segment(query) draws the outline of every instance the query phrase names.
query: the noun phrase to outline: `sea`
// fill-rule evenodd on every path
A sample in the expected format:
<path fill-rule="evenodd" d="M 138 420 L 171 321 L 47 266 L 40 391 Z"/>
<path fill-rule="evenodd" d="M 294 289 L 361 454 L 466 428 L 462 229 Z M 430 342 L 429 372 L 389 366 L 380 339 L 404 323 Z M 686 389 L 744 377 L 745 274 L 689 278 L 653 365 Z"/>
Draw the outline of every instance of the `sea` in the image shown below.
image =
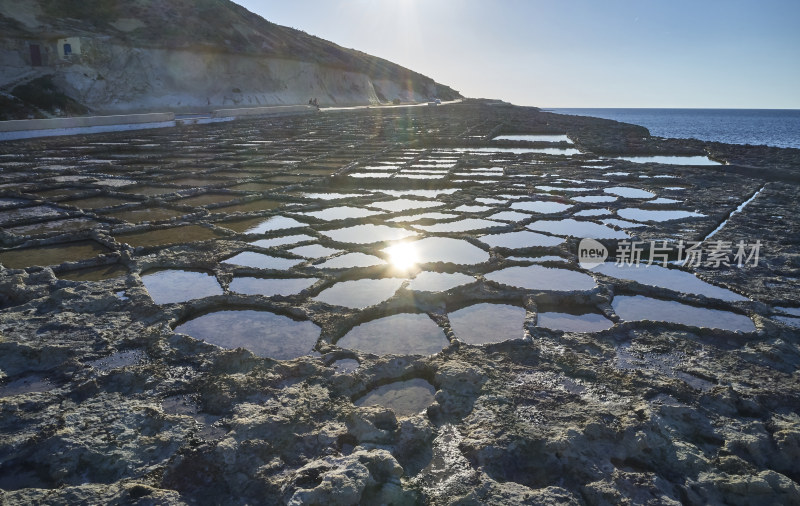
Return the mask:
<path fill-rule="evenodd" d="M 634 108 L 549 108 L 544 110 L 561 114 L 588 116 L 614 120 L 647 127 L 652 135 L 663 137 L 682 138 L 689 138 L 733 144 L 765 145 L 786 148 L 800 148 L 800 110 L 780 109 L 656 109 Z"/>

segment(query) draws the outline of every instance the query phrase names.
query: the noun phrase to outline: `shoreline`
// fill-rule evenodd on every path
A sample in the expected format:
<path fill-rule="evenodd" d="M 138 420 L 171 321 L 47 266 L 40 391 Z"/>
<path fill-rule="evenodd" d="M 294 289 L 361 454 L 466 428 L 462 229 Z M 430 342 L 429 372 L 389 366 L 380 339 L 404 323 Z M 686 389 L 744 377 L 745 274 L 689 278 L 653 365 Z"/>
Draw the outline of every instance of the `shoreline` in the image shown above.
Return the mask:
<path fill-rule="evenodd" d="M 685 108 L 542 108 L 543 111 L 566 115 L 585 116 L 624 122 L 645 127 L 655 136 L 680 139 L 694 139 L 740 145 L 763 146 L 787 149 L 800 149 L 800 109 L 721 109 Z"/>

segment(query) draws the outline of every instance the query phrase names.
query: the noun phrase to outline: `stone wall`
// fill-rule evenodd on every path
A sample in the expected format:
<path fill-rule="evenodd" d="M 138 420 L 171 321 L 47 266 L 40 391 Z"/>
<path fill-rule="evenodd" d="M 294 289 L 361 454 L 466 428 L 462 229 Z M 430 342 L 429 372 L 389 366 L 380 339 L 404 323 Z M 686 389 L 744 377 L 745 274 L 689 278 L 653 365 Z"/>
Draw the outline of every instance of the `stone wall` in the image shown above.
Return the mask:
<path fill-rule="evenodd" d="M 147 123 L 157 123 L 175 120 L 175 113 L 150 113 L 148 114 L 135 114 L 104 116 L 88 116 L 80 117 L 16 120 L 0 122 L 0 132 L 4 132 L 51 129 L 77 128 L 84 127 Z"/>

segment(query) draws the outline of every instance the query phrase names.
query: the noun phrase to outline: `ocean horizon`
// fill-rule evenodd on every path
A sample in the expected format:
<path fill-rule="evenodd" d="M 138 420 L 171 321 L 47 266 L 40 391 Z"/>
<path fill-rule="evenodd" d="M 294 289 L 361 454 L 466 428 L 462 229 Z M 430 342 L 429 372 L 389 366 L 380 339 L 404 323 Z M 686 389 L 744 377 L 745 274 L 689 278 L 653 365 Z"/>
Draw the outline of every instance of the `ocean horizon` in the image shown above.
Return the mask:
<path fill-rule="evenodd" d="M 800 110 L 794 109 L 702 109 L 680 108 L 542 108 L 543 111 L 569 115 L 590 116 L 644 126 L 655 136 L 677 138 L 693 138 L 702 140 L 745 145 L 764 145 L 776 147 L 800 149 Z"/>

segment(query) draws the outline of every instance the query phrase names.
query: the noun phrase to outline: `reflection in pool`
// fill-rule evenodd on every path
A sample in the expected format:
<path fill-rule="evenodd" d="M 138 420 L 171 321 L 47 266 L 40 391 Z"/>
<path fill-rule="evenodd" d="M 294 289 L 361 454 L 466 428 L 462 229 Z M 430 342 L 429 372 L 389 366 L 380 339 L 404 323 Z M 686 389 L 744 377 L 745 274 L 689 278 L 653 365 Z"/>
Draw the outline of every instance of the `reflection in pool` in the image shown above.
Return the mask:
<path fill-rule="evenodd" d="M 221 261 L 225 263 L 242 266 L 262 269 L 285 270 L 304 262 L 301 260 L 276 257 L 260 253 L 248 251 L 245 251 Z"/>
<path fill-rule="evenodd" d="M 375 190 L 381 193 L 397 197 L 407 195 L 423 198 L 435 198 L 440 195 L 451 194 L 460 190 L 456 188 L 448 188 L 444 189 L 409 189 L 401 190 L 381 189 Z"/>
<path fill-rule="evenodd" d="M 397 178 L 416 179 L 442 179 L 447 175 L 444 172 L 440 174 L 416 174 L 400 173 L 396 176 Z"/>
<path fill-rule="evenodd" d="M 577 290 L 582 291 L 592 290 L 595 286 L 595 281 L 593 277 L 583 273 L 565 269 L 545 267 L 537 265 L 529 266 L 514 266 L 488 273 L 484 278 L 501 284 L 534 290 L 569 291 Z"/>
<path fill-rule="evenodd" d="M 584 238 L 607 239 L 625 239 L 629 237 L 627 233 L 615 230 L 607 226 L 590 221 L 581 221 L 573 219 L 563 219 L 561 220 L 540 220 L 527 225 L 528 229 L 545 232 L 556 235 L 577 237 Z"/>
<path fill-rule="evenodd" d="M 578 149 L 568 148 L 502 148 L 485 147 L 481 148 L 459 148 L 453 149 L 453 151 L 460 152 L 487 153 L 505 153 L 522 154 L 531 153 L 557 155 L 568 156 L 576 155 L 582 153 Z"/>
<path fill-rule="evenodd" d="M 398 199 L 390 201 L 376 202 L 369 205 L 372 207 L 378 208 L 390 212 L 399 212 L 414 209 L 418 209 L 442 206 L 443 203 L 432 201 L 427 201 L 407 199 Z"/>
<path fill-rule="evenodd" d="M 85 268 L 59 273 L 58 278 L 73 281 L 99 281 L 121 277 L 127 274 L 128 270 L 125 266 L 116 264 Z"/>
<path fill-rule="evenodd" d="M 282 236 L 273 238 L 257 240 L 249 243 L 250 244 L 258 247 L 267 248 L 275 246 L 289 245 L 309 241 L 314 239 L 314 237 L 303 234 L 298 234 L 296 235 Z"/>
<path fill-rule="evenodd" d="M 494 138 L 491 140 L 509 140 L 518 141 L 541 142 L 551 142 L 553 143 L 564 142 L 572 144 L 572 142 L 567 135 L 556 135 L 534 134 L 528 135 L 502 135 Z"/>
<path fill-rule="evenodd" d="M 462 213 L 477 213 L 487 211 L 493 208 L 489 206 L 475 205 L 461 205 L 452 210 L 455 212 Z"/>
<path fill-rule="evenodd" d="M 617 215 L 624 219 L 642 222 L 661 222 L 673 220 L 700 217 L 706 216 L 700 213 L 680 210 L 650 210 L 635 208 L 625 208 L 617 210 Z"/>
<path fill-rule="evenodd" d="M 416 228 L 429 232 L 438 233 L 455 233 L 497 227 L 504 227 L 508 224 L 482 219 L 463 219 L 461 220 L 445 223 L 440 223 L 432 225 L 415 225 Z"/>
<path fill-rule="evenodd" d="M 557 312 L 542 312 L 538 314 L 537 326 L 554 330 L 558 330 L 568 332 L 597 332 L 609 329 L 614 323 L 601 314 L 597 313 L 572 314 Z"/>
<path fill-rule="evenodd" d="M 562 193 L 566 192 L 575 193 L 592 191 L 596 190 L 594 188 L 586 187 L 564 187 L 545 185 L 539 185 L 535 188 L 545 192 L 558 193 Z"/>
<path fill-rule="evenodd" d="M 398 240 L 418 235 L 417 233 L 400 228 L 383 225 L 364 224 L 345 228 L 330 230 L 319 232 L 337 242 L 359 244 L 369 244 L 378 242 Z"/>
<path fill-rule="evenodd" d="M 378 355 L 391 354 L 413 354 L 428 355 L 437 353 L 448 346 L 449 342 L 441 328 L 425 314 L 401 313 L 363 323 L 354 327 L 347 334 L 337 341 L 336 345 L 342 348 L 357 350 Z"/>
<path fill-rule="evenodd" d="M 469 306 L 449 313 L 449 319 L 455 336 L 460 340 L 470 344 L 482 344 L 500 342 L 513 339 L 522 339 L 524 335 L 523 327 L 526 315 L 526 309 L 520 307 L 504 304 L 481 303 Z"/>
<path fill-rule="evenodd" d="M 313 299 L 328 304 L 360 309 L 377 304 L 393 296 L 403 283 L 404 278 L 384 278 L 380 279 L 362 279 L 339 282 L 324 290 Z"/>
<path fill-rule="evenodd" d="M 392 176 L 395 172 L 368 172 L 364 173 L 354 172 L 352 173 L 346 174 L 350 177 L 355 178 L 388 178 Z"/>
<path fill-rule="evenodd" d="M 493 220 L 507 221 L 518 222 L 533 218 L 530 214 L 513 211 L 502 211 L 492 215 L 487 218 Z"/>
<path fill-rule="evenodd" d="M 796 328 L 800 328 L 800 318 L 795 317 L 779 316 L 773 316 L 772 318 L 788 325 Z"/>
<path fill-rule="evenodd" d="M 306 258 L 320 258 L 329 256 L 342 251 L 342 250 L 335 249 L 326 247 L 319 244 L 310 244 L 312 245 L 301 246 L 288 250 L 292 254 Z"/>
<path fill-rule="evenodd" d="M 607 209 L 587 209 L 574 213 L 574 217 L 585 217 L 604 216 L 612 213 Z"/>
<path fill-rule="evenodd" d="M 268 297 L 275 295 L 287 296 L 298 293 L 310 287 L 319 280 L 316 278 L 267 278 L 245 277 L 234 277 L 229 287 L 232 292 L 248 295 L 262 295 Z"/>
<path fill-rule="evenodd" d="M 362 218 L 381 214 L 378 212 L 354 207 L 344 206 L 340 206 L 338 207 L 331 207 L 317 211 L 301 213 L 303 215 L 327 221 L 331 221 L 358 218 Z"/>
<path fill-rule="evenodd" d="M 620 186 L 616 187 L 605 188 L 603 192 L 626 198 L 630 198 L 647 199 L 655 197 L 655 194 L 649 191 L 637 188 L 629 187 Z"/>
<path fill-rule="evenodd" d="M 746 316 L 726 311 L 696 307 L 674 301 L 656 299 L 637 295 L 635 296 L 616 296 L 611 304 L 614 310 L 623 320 L 632 321 L 642 320 L 670 322 L 699 327 L 716 328 L 734 331 L 752 332 L 756 330 L 754 323 Z"/>
<path fill-rule="evenodd" d="M 553 214 L 562 212 L 572 207 L 572 205 L 549 201 L 522 201 L 511 204 L 511 209 L 543 214 Z"/>
<path fill-rule="evenodd" d="M 387 263 L 384 260 L 373 255 L 357 252 L 353 252 L 332 258 L 322 263 L 313 266 L 317 268 L 329 268 L 338 269 L 349 268 L 368 267 Z"/>
<path fill-rule="evenodd" d="M 475 277 L 460 273 L 443 273 L 427 271 L 423 271 L 410 281 L 408 288 L 409 290 L 420 291 L 435 292 L 446 291 L 455 287 L 471 283 L 475 281 Z"/>
<path fill-rule="evenodd" d="M 511 249 L 517 249 L 535 247 L 551 247 L 556 246 L 565 242 L 564 238 L 551 236 L 529 231 L 518 231 L 506 233 L 486 235 L 479 237 L 480 241 L 492 247 L 497 247 Z"/>
<path fill-rule="evenodd" d="M 410 242 L 403 242 L 384 249 L 383 251 L 389 255 L 389 261 L 391 265 L 400 270 L 407 270 L 417 264 L 419 260 L 416 248 Z"/>
<path fill-rule="evenodd" d="M 208 296 L 221 295 L 223 291 L 215 276 L 204 272 L 177 270 L 160 270 L 149 273 L 145 273 L 141 277 L 142 282 L 156 304 L 165 304 L 183 302 Z"/>
<path fill-rule="evenodd" d="M 506 258 L 509 260 L 516 261 L 537 263 L 552 262 L 568 263 L 571 261 L 568 259 L 560 256 L 554 255 L 546 255 L 542 256 L 531 257 L 515 256 L 511 256 Z"/>
<path fill-rule="evenodd" d="M 747 301 L 747 298 L 729 290 L 713 285 L 702 280 L 692 273 L 673 268 L 667 268 L 657 265 L 619 266 L 614 262 L 606 262 L 590 269 L 596 272 L 620 279 L 635 281 L 644 284 L 661 287 L 684 293 L 698 294 L 727 301 Z"/>
<path fill-rule="evenodd" d="M 790 315 L 792 315 L 800 317 L 800 307 L 782 307 L 776 306 L 774 309 Z"/>
<path fill-rule="evenodd" d="M 224 310 L 210 313 L 188 321 L 176 327 L 175 332 L 187 334 L 195 338 L 200 339 L 224 348 L 245 348 L 260 356 L 283 360 L 291 359 L 309 354 L 315 345 L 320 333 L 319 327 L 308 321 L 297 321 L 288 317 L 265 311 L 249 310 Z"/>
<path fill-rule="evenodd" d="M 602 223 L 607 225 L 614 226 L 625 229 L 628 228 L 636 228 L 647 227 L 647 225 L 640 223 L 633 222 L 625 220 L 611 218 L 601 219 Z"/>
<path fill-rule="evenodd" d="M 481 263 L 489 260 L 489 254 L 481 249 L 464 240 L 438 237 L 431 237 L 419 240 L 403 242 L 384 249 L 390 258 L 390 263 L 399 269 L 407 269 L 418 263 L 445 262 L 465 265 Z"/>
<path fill-rule="evenodd" d="M 617 201 L 618 197 L 609 195 L 588 195 L 584 196 L 572 197 L 572 200 L 583 203 L 605 203 Z"/>
<path fill-rule="evenodd" d="M 245 234 L 262 234 L 273 231 L 302 227 L 306 226 L 305 224 L 291 218 L 280 216 L 273 216 L 262 221 L 258 224 L 244 231 Z"/>
<path fill-rule="evenodd" d="M 383 385 L 371 391 L 361 398 L 355 401 L 356 406 L 381 406 L 391 409 L 399 416 L 410 416 L 419 413 L 434 402 L 435 388 L 429 383 L 422 379 L 412 379 Z"/>
<path fill-rule="evenodd" d="M 435 212 L 428 212 L 419 214 L 405 216 L 401 216 L 390 219 L 386 221 L 397 222 L 414 222 L 424 220 L 446 220 L 460 217 L 459 215 L 447 213 Z"/>
<path fill-rule="evenodd" d="M 674 165 L 722 165 L 721 163 L 712 160 L 705 156 L 636 156 L 634 157 L 618 157 L 615 159 L 630 161 L 636 163 L 654 163 Z"/>

